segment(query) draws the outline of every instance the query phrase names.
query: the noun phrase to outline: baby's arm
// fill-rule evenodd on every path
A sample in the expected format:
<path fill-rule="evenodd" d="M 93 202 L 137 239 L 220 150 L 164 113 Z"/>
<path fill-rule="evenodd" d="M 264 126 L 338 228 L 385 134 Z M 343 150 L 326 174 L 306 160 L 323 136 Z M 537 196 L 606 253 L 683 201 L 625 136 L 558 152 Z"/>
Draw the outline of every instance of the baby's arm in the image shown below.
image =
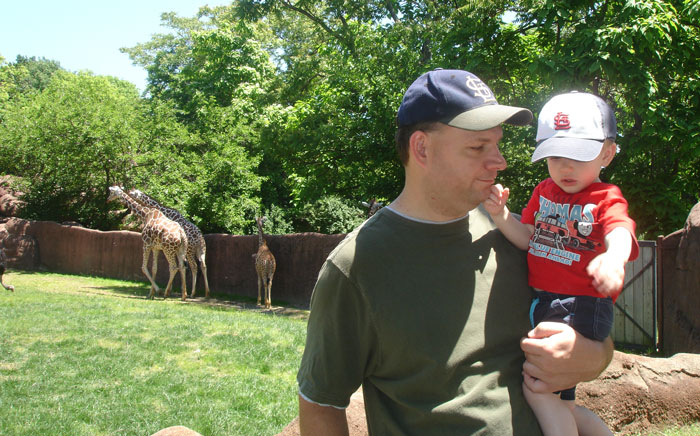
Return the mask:
<path fill-rule="evenodd" d="M 627 228 L 617 227 L 608 233 L 605 237 L 605 242 L 607 250 L 593 259 L 587 267 L 586 271 L 592 277 L 594 287 L 602 294 L 609 296 L 613 295 L 623 287 L 625 273 L 624 267 L 629 258 L 632 247 L 632 236 Z"/>
<path fill-rule="evenodd" d="M 534 226 L 522 223 L 513 216 L 505 205 L 509 196 L 509 188 L 504 188 L 499 183 L 491 187 L 491 193 L 488 199 L 484 201 L 484 207 L 490 215 L 499 229 L 509 241 L 522 250 L 527 250 L 531 236 L 534 232 Z"/>

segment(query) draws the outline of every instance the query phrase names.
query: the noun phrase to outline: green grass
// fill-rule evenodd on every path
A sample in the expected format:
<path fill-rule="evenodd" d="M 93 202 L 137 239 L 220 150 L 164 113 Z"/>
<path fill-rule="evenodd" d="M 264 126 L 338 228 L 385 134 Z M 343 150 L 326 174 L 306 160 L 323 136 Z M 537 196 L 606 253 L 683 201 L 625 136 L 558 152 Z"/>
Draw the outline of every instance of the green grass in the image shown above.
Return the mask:
<path fill-rule="evenodd" d="M 297 415 L 295 375 L 303 349 L 306 323 L 304 319 L 257 310 L 242 310 L 231 304 L 208 305 L 197 302 L 181 303 L 178 296 L 167 299 L 145 300 L 149 288 L 143 283 L 56 274 L 15 272 L 5 275 L 5 281 L 16 286 L 16 292 L 0 292 L 0 435 L 148 435 L 171 425 L 184 425 L 206 435 L 271 435 L 277 433 Z"/>

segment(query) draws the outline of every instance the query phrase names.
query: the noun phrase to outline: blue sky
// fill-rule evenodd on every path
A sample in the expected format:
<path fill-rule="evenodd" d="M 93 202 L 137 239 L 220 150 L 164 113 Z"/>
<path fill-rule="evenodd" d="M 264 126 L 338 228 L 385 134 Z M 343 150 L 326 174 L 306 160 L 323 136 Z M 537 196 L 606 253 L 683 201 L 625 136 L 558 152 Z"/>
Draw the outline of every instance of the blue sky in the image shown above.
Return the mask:
<path fill-rule="evenodd" d="M 182 17 L 193 17 L 202 5 L 216 6 L 230 4 L 231 0 L 125 0 L 115 1 L 93 0 L 16 0 L 4 2 L 0 12 L 0 54 L 7 63 L 15 61 L 17 55 L 41 58 L 58 61 L 63 68 L 73 72 L 88 70 L 97 75 L 111 75 L 134 83 L 142 92 L 145 87 L 147 73 L 140 67 L 134 66 L 128 56 L 118 50 L 123 47 L 131 47 L 150 40 L 153 34 L 166 33 L 169 29 L 162 27 L 160 17 L 163 12 L 175 12 Z"/>

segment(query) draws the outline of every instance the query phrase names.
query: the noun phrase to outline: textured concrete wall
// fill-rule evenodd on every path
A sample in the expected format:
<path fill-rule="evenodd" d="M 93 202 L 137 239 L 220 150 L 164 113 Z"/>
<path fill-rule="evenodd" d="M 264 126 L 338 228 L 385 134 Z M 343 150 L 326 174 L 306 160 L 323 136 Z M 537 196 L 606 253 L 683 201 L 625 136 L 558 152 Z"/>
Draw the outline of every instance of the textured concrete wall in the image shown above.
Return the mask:
<path fill-rule="evenodd" d="M 58 272 L 116 278 L 148 282 L 141 270 L 143 246 L 140 233 L 128 231 L 110 231 L 106 232 L 48 222 L 36 222 L 12 218 L 5 222 L 1 237 L 5 244 L 9 268 L 42 269 Z M 267 235 L 266 239 L 270 249 L 276 257 L 277 267 L 272 286 L 272 300 L 307 306 L 320 268 L 330 252 L 342 239 L 345 235 L 325 235 L 312 233 L 285 235 Z M 257 278 L 252 255 L 258 251 L 258 237 L 221 234 L 207 234 L 205 238 L 207 246 L 206 260 L 211 291 L 235 295 L 257 297 Z M 164 287 L 168 279 L 168 265 L 162 253 L 159 257 L 157 283 Z M 197 296 L 203 296 L 204 282 L 200 271 L 197 281 Z M 179 295 L 180 281 L 178 274 L 173 283 L 173 292 Z M 187 275 L 188 289 L 190 289 L 190 273 L 188 269 Z"/>

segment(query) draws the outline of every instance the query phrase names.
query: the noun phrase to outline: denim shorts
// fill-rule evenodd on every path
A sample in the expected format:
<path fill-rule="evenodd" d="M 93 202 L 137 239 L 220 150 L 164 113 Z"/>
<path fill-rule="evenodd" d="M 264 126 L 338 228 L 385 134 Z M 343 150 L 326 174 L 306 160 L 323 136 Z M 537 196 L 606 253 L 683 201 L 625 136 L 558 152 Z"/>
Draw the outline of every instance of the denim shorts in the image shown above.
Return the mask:
<path fill-rule="evenodd" d="M 612 328 L 614 316 L 613 302 L 611 298 L 601 298 L 589 296 L 575 296 L 551 293 L 543 291 L 536 291 L 530 310 L 530 319 L 533 327 L 539 323 L 544 321 L 563 322 L 587 338 L 599 341 L 605 340 L 609 335 Z M 561 391 L 561 399 L 566 400 L 575 400 L 575 387 Z"/>

